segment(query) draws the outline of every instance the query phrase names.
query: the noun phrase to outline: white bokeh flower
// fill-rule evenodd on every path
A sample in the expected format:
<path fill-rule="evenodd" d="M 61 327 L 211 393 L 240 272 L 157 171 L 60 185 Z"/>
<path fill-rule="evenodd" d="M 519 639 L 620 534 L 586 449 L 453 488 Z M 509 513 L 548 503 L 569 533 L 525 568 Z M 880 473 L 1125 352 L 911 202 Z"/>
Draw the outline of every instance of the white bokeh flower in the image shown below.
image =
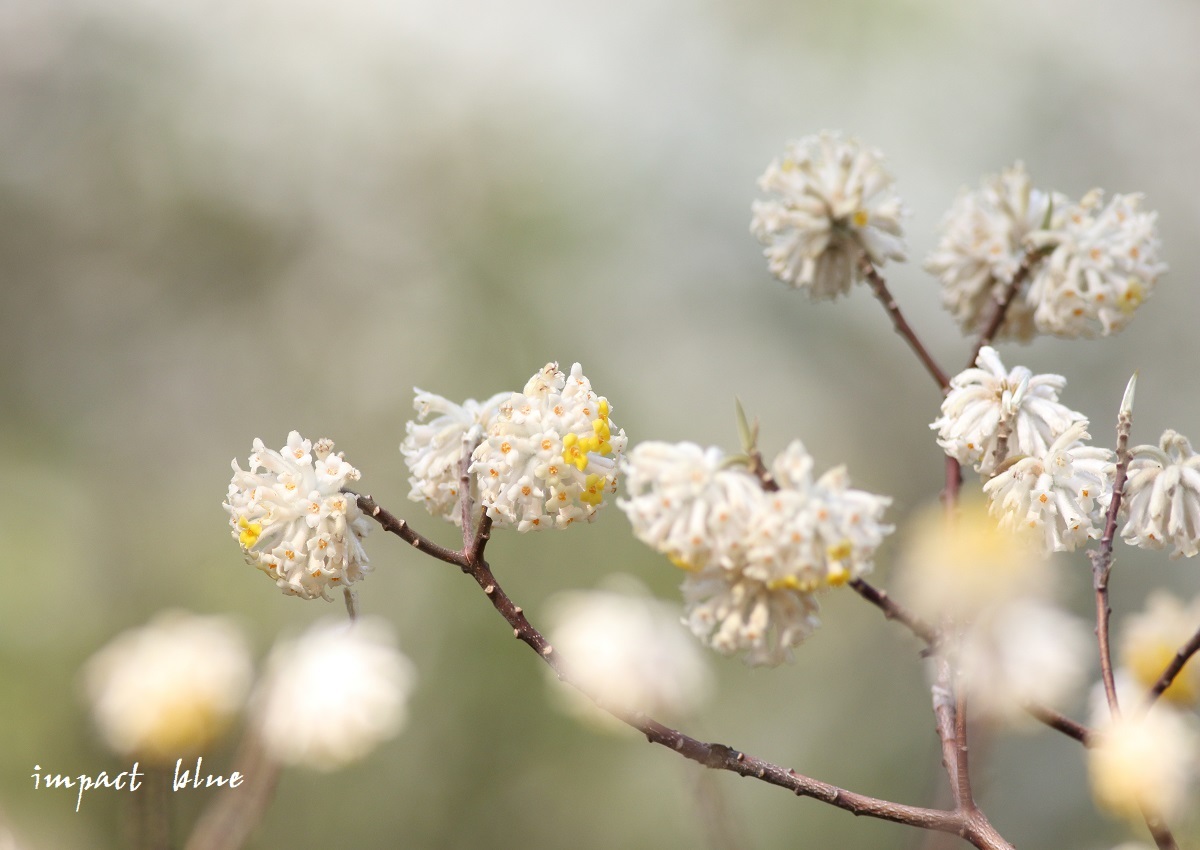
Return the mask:
<path fill-rule="evenodd" d="M 1200 753 L 1196 733 L 1185 718 L 1166 705 L 1158 704 L 1147 713 L 1127 713 L 1098 727 L 1096 743 L 1087 750 L 1089 774 L 1094 798 L 1100 807 L 1116 815 L 1132 819 L 1141 819 L 1144 811 L 1170 820 L 1186 811 Z"/>
<path fill-rule="evenodd" d="M 1066 198 L 1060 194 L 1035 189 L 1022 163 L 1018 162 L 1000 174 L 985 177 L 976 191 L 963 190 L 941 223 L 941 237 L 937 247 L 926 257 L 925 268 L 941 280 L 943 304 L 966 334 L 979 334 L 991 316 L 993 307 L 1005 287 L 1012 281 L 1028 251 L 1027 236 L 1046 227 L 1052 229 L 1065 218 Z M 996 337 L 1027 341 L 1034 335 L 1034 305 L 1018 295 L 1011 303 Z"/>
<path fill-rule="evenodd" d="M 1030 702 L 1057 707 L 1072 696 L 1083 682 L 1090 653 L 1089 629 L 1082 621 L 1041 600 L 1028 598 L 997 606 L 968 625 L 959 648 L 959 660 L 967 678 L 972 707 L 991 719 L 1020 728 L 1031 722 L 1024 709 Z"/>
<path fill-rule="evenodd" d="M 360 758 L 400 731 L 407 717 L 407 700 L 416 680 L 413 664 L 397 648 L 390 625 L 382 619 L 367 618 L 356 621 L 327 620 L 316 623 L 297 639 L 278 643 L 272 650 L 265 675 L 254 697 L 254 713 L 266 751 L 279 763 L 332 771 Z"/>
<path fill-rule="evenodd" d="M 1066 379 L 1060 375 L 1047 374 L 1035 375 L 1025 367 L 1019 366 L 1007 371 L 995 349 L 985 345 L 980 351 L 974 368 L 969 368 L 951 378 L 950 389 L 941 406 L 941 416 L 929 426 L 938 431 L 937 442 L 949 456 L 989 477 L 995 470 L 995 451 L 1002 426 L 1007 432 L 1007 458 L 1019 455 L 1041 456 L 1055 440 L 1070 427 L 1079 422 L 1087 423 L 1085 417 L 1058 402 L 1059 393 L 1066 387 Z"/>
<path fill-rule="evenodd" d="M 980 499 L 964 499 L 953 521 L 949 521 L 941 504 L 925 508 L 906 523 L 907 537 L 901 556 L 899 581 L 902 595 L 921 616 L 932 619 L 949 616 L 964 620 L 974 619 L 982 612 L 1028 597 L 1035 590 L 1045 592 L 1052 589 L 1043 553 L 1024 538 L 1001 529 Z"/>
<path fill-rule="evenodd" d="M 1143 610 L 1126 618 L 1120 631 L 1119 652 L 1119 663 L 1147 693 L 1154 686 L 1178 652 L 1200 628 L 1200 596 L 1186 605 L 1169 593 L 1159 590 L 1151 593 Z M 1195 706 L 1200 700 L 1200 663 L 1193 655 L 1161 697 L 1179 706 Z"/>
<path fill-rule="evenodd" d="M 1158 277 L 1168 268 L 1159 259 L 1159 240 L 1156 229 L 1156 213 L 1140 211 L 1141 194 L 1115 195 L 1104 205 L 1102 191 L 1095 189 L 1067 210 L 1061 225 L 1030 235 L 1030 243 L 1053 250 L 1034 273 L 1026 297 L 1034 309 L 1034 321 L 1041 332 L 1068 338 L 1106 336 L 1123 328 L 1135 311 L 1151 294 Z"/>
<path fill-rule="evenodd" d="M 790 143 L 784 156 L 773 161 L 759 180 L 759 187 L 774 197 L 754 202 L 751 232 L 767 246 L 764 251 L 773 275 L 796 288 L 804 288 L 814 300 L 834 298 L 848 291 L 853 282 L 864 278 L 858 264 L 864 257 L 877 266 L 888 260 L 905 260 L 905 248 L 900 220 L 906 213 L 878 151 L 829 131 Z"/>
<path fill-rule="evenodd" d="M 503 392 L 481 402 L 468 398 L 461 406 L 435 394 L 415 389 L 414 407 L 418 412 L 417 420 L 406 423 L 406 436 L 400 448 L 410 473 L 410 500 L 423 503 L 431 514 L 461 525 L 462 518 L 459 509 L 460 466 L 465 442 L 472 446 L 480 439 L 497 415 L 500 404 L 508 399 L 512 393 Z"/>
<path fill-rule="evenodd" d="M 683 584 L 688 624 L 696 635 L 724 654 L 743 653 L 751 664 L 779 664 L 817 626 L 815 592 L 858 578 L 872 569 L 874 552 L 893 527 L 881 521 L 890 499 L 850 488 L 845 469 L 838 467 L 812 481 L 812 458 L 796 440 L 775 459 L 771 470 L 780 489 L 768 491 L 744 465 L 727 462 L 722 452 L 690 444 L 640 443 L 624 462 L 628 496 L 618 503 L 628 516 L 637 537 L 689 573 Z"/>
<path fill-rule="evenodd" d="M 345 461 L 340 453 L 333 453 L 333 442 L 325 438 L 314 444 L 292 431 L 280 453 L 265 448 L 260 439 L 255 439 L 247 470 L 242 470 L 235 459 L 232 464 L 234 472 L 224 507 L 229 514 L 232 534 L 242 548 L 247 562 L 257 567 L 274 580 L 284 593 L 310 599 L 320 596 L 329 600 L 329 589 L 347 586 L 361 579 L 370 566 L 361 542 L 371 528 L 353 496 L 340 491 L 361 477 L 359 471 Z"/>
<path fill-rule="evenodd" d="M 1196 556 L 1200 542 L 1200 456 L 1195 453 L 1186 437 L 1168 429 L 1162 435 L 1159 446 L 1141 445 L 1131 450 L 1122 511 L 1129 517 L 1121 533 L 1127 543 L 1143 548 L 1162 549 L 1169 543 L 1174 546 L 1171 558 Z"/>
<path fill-rule="evenodd" d="M 470 471 L 477 479 L 481 503 L 496 526 L 515 526 L 519 532 L 565 527 L 579 520 L 593 520 L 607 493 L 616 491 L 618 461 L 626 445 L 626 435 L 609 420 L 610 406 L 606 398 L 596 395 L 577 362 L 567 376 L 553 363 L 549 363 L 531 378 L 521 393 L 512 393 L 499 407 L 473 457 Z"/>
<path fill-rule="evenodd" d="M 1083 441 L 1090 438 L 1086 431 L 1086 422 L 1077 422 L 1060 435 L 1044 453 L 1017 459 L 985 483 L 984 490 L 990 500 L 990 510 L 1004 529 L 1022 533 L 1028 532 L 1041 539 L 1046 552 L 1072 551 L 1088 540 L 1099 538 L 1103 530 L 1106 510 L 1111 497 L 1115 467 L 1110 449 L 1084 445 Z"/>
<path fill-rule="evenodd" d="M 679 716 L 691 713 L 709 699 L 713 686 L 711 674 L 699 647 L 681 623 L 679 609 L 653 598 L 641 583 L 627 576 L 612 576 L 598 590 L 563 593 L 549 600 L 547 635 L 556 652 L 561 654 L 573 682 L 584 692 L 562 685 L 551 672 L 549 679 L 562 708 L 579 719 L 596 723 L 606 729 L 620 724 L 608 714 L 600 711 L 584 693 L 615 709 L 641 711 L 653 716 Z"/>
<path fill-rule="evenodd" d="M 202 752 L 224 733 L 243 705 L 252 675 L 251 661 L 241 633 L 227 618 L 199 616 L 180 611 L 165 611 L 144 626 L 121 633 L 88 661 L 82 675 L 97 727 L 107 745 L 118 754 L 136 757 L 154 764 L 167 764 Z"/>

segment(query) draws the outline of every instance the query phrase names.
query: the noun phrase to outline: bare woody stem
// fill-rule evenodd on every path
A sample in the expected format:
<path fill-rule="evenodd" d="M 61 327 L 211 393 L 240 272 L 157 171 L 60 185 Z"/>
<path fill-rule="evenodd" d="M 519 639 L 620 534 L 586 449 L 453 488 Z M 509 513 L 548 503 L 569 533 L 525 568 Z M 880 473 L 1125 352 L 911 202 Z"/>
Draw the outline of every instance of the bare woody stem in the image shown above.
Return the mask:
<path fill-rule="evenodd" d="M 849 582 L 849 586 L 863 598 L 880 609 L 886 619 L 900 623 L 926 644 L 928 653 L 936 652 L 942 639 L 942 633 L 931 624 L 918 617 L 892 598 L 887 592 L 874 586 L 860 577 Z M 1028 703 L 1024 707 L 1029 714 L 1040 722 L 1087 746 L 1093 744 L 1094 732 L 1090 728 L 1079 723 L 1046 706 L 1035 703 Z"/>
<path fill-rule="evenodd" d="M 959 835 L 981 850 L 1013 850 L 980 812 L 961 813 L 906 805 L 863 795 L 803 775 L 721 744 L 704 742 L 664 725 L 640 712 L 630 712 L 603 704 L 588 695 L 603 709 L 643 734 L 649 742 L 658 744 L 708 768 L 728 771 L 784 788 L 801 797 L 810 797 L 858 815 Z M 563 680 L 573 685 L 565 662 L 499 585 L 488 563 L 480 554 L 486 531 L 461 552 L 454 552 L 432 544 L 409 527 L 407 523 L 386 511 L 368 496 L 358 495 L 359 508 L 373 518 L 387 531 L 396 534 L 422 552 L 457 566 L 473 578 L 512 630 L 514 637 L 526 644 Z"/>
<path fill-rule="evenodd" d="M 1110 608 L 1108 585 L 1113 562 L 1113 546 L 1129 461 L 1128 443 L 1132 422 L 1132 411 L 1122 410 L 1118 418 L 1116 452 L 1117 460 L 1113 490 L 1103 535 L 1097 548 L 1089 553 L 1092 563 L 1097 623 L 1096 631 L 1102 677 L 1107 701 L 1112 715 L 1117 718 L 1120 714 L 1113 672 L 1109 631 Z"/>
<path fill-rule="evenodd" d="M 909 345 L 925 368 L 934 379 L 943 393 L 949 389 L 949 378 L 936 362 L 908 323 L 887 287 L 884 279 L 868 258 L 864 256 L 859 260 L 859 269 L 875 294 L 891 318 L 896 331 Z"/>
<path fill-rule="evenodd" d="M 1003 324 L 1010 306 L 1016 298 L 1035 265 L 1049 253 L 1049 249 L 1027 250 L 1012 279 L 1005 286 L 998 300 L 994 302 L 991 314 L 978 339 L 967 366 L 973 366 L 982 348 L 990 344 Z"/>

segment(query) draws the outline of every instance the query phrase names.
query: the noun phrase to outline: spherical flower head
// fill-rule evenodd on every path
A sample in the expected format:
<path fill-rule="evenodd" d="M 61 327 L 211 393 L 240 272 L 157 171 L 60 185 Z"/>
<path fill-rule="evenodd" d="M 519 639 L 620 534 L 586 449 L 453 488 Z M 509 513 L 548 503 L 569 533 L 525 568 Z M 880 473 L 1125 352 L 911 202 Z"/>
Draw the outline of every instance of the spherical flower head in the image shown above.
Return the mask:
<path fill-rule="evenodd" d="M 890 499 L 850 488 L 844 468 L 837 468 L 812 481 L 812 459 L 796 440 L 771 465 L 778 489 L 764 490 L 762 482 L 743 465 L 728 461 L 719 449 L 703 449 L 693 444 L 641 443 L 625 462 L 629 496 L 618 503 L 629 517 L 637 537 L 689 573 L 683 584 L 688 624 L 696 635 L 723 654 L 743 653 L 750 664 L 777 664 L 791 658 L 791 651 L 817 626 L 815 592 L 843 584 L 873 569 L 873 553 L 892 528 L 881 520 Z"/>
<path fill-rule="evenodd" d="M 1072 551 L 1090 539 L 1099 539 L 1103 530 L 1106 509 L 1111 499 L 1115 467 L 1110 450 L 1085 445 L 1083 441 L 1090 438 L 1086 431 L 1086 422 L 1078 422 L 1060 435 L 1043 454 L 1015 459 L 983 486 L 990 500 L 989 509 L 1004 529 L 1019 533 L 1028 533 L 1040 539 L 1047 552 Z"/>
<path fill-rule="evenodd" d="M 759 181 L 759 187 L 774 197 L 754 202 L 751 231 L 764 245 L 771 273 L 784 282 L 807 291 L 814 300 L 831 299 L 847 292 L 853 282 L 864 278 L 859 265 L 864 258 L 877 267 L 890 259 L 904 261 L 905 249 L 900 219 L 907 213 L 893 187 L 893 180 L 883 167 L 882 155 L 854 139 L 845 139 L 834 133 L 825 132 L 790 143 L 784 157 L 773 160 Z"/>
<path fill-rule="evenodd" d="M 949 522 L 941 505 L 926 508 L 910 520 L 908 538 L 900 560 L 903 595 L 918 613 L 927 618 L 940 618 L 948 615 L 964 620 L 970 620 L 995 607 L 1030 596 L 1034 590 L 1049 590 L 1044 556 L 1024 538 L 1002 530 L 979 499 L 964 499 L 956 516 Z"/>
<path fill-rule="evenodd" d="M 1023 366 L 1007 370 L 993 347 L 984 346 L 976 359 L 976 367 L 967 369 L 952 378 L 949 391 L 941 406 L 941 416 L 929 426 L 938 432 L 937 442 L 949 456 L 987 477 L 994 473 L 997 465 L 996 449 L 1002 431 L 1007 435 L 1007 457 L 1044 454 L 1051 443 L 1074 424 L 1087 421 L 1083 415 L 1064 406 L 1057 400 L 1067 380 L 1059 375 L 1047 374 L 1035 375 Z"/>
<path fill-rule="evenodd" d="M 1095 745 L 1088 749 L 1088 768 L 1094 798 L 1100 807 L 1118 816 L 1138 821 L 1145 812 L 1170 820 L 1187 809 L 1189 792 L 1194 780 L 1198 754 L 1196 733 L 1184 718 L 1168 706 L 1159 704 L 1147 713 L 1130 713 L 1109 721 L 1099 728 Z"/>
<path fill-rule="evenodd" d="M 106 744 L 115 752 L 161 766 L 200 753 L 223 734 L 242 707 L 253 671 L 246 645 L 239 630 L 226 618 L 197 616 L 181 611 L 166 611 L 155 617 L 148 625 L 122 633 L 92 657 L 84 667 L 83 678 L 97 728 Z"/>
<path fill-rule="evenodd" d="M 941 280 L 943 304 L 967 334 L 979 335 L 991 317 L 991 312 L 1006 286 L 1012 281 L 1029 249 L 1027 238 L 1033 233 L 1065 220 L 1066 197 L 1059 194 L 1034 189 L 1023 164 L 1019 162 L 999 174 L 985 177 L 976 191 L 963 190 L 942 222 L 940 242 L 926 259 L 925 268 Z M 1011 303 L 996 337 L 1002 339 L 1030 340 L 1035 332 L 1033 320 L 1034 306 L 1019 298 Z"/>
<path fill-rule="evenodd" d="M 531 378 L 521 393 L 512 393 L 499 406 L 483 440 L 474 451 L 469 472 L 477 478 L 480 501 L 496 526 L 515 526 L 521 532 L 566 527 L 579 520 L 593 521 L 606 495 L 616 491 L 619 460 L 625 448 L 626 436 L 610 419 L 611 408 L 607 399 L 596 395 L 578 363 L 574 364 L 569 375 L 559 370 L 556 363 L 549 363 Z"/>
<path fill-rule="evenodd" d="M 267 574 L 285 594 L 308 599 L 322 597 L 330 601 L 329 591 L 358 581 L 371 568 L 361 542 L 371 526 L 352 495 L 341 491 L 361 477 L 359 471 L 344 461 L 342 454 L 333 452 L 333 442 L 325 438 L 313 444 L 292 430 L 284 447 L 278 452 L 266 448 L 260 439 L 255 439 L 247 470 L 242 470 L 235 459 L 232 464 L 234 472 L 224 507 L 229 514 L 232 535 L 241 547 L 247 561 Z"/>
<path fill-rule="evenodd" d="M 357 621 L 327 620 L 315 624 L 297 639 L 278 643 L 271 652 L 265 676 L 254 698 L 255 713 L 266 752 L 278 763 L 331 771 L 361 758 L 401 730 L 407 717 L 407 700 L 416 680 L 413 664 L 397 648 L 390 626 L 382 619 L 365 618 Z"/>
<path fill-rule="evenodd" d="M 968 625 L 959 648 L 959 661 L 967 677 L 972 707 L 991 720 L 1020 729 L 1036 729 L 1025 710 L 1027 704 L 1061 705 L 1075 693 L 1083 682 L 1090 652 L 1089 629 L 1080 620 L 1041 600 L 1030 598 L 1015 600 L 991 609 Z"/>
<path fill-rule="evenodd" d="M 470 398 L 459 405 L 435 394 L 415 389 L 414 407 L 418 412 L 417 420 L 406 423 L 406 436 L 400 448 L 410 473 L 410 500 L 423 503 L 430 514 L 461 525 L 462 519 L 459 507 L 461 480 L 461 463 L 465 445 L 474 446 L 488 429 L 498 413 L 500 405 L 510 397 L 510 392 L 499 393 L 482 402 Z M 473 499 L 479 494 L 472 492 Z"/>
<path fill-rule="evenodd" d="M 1169 543 L 1173 545 L 1172 558 L 1196 556 L 1200 542 L 1200 456 L 1194 452 L 1187 438 L 1171 429 L 1163 433 L 1159 446 L 1141 445 L 1131 450 L 1122 508 L 1128 517 L 1121 534 L 1127 543 L 1143 548 L 1162 549 Z"/>
<path fill-rule="evenodd" d="M 1155 685 L 1181 648 L 1189 641 L 1200 625 L 1200 596 L 1187 605 L 1165 591 L 1154 591 L 1148 599 L 1145 610 L 1127 618 L 1120 633 L 1119 656 L 1121 666 L 1130 673 L 1146 693 Z M 1181 707 L 1191 707 L 1200 704 L 1200 663 L 1193 656 L 1163 693 L 1163 698 Z"/>
<path fill-rule="evenodd" d="M 1156 213 L 1140 211 L 1141 194 L 1115 195 L 1104 205 L 1102 191 L 1096 188 L 1067 210 L 1062 225 L 1030 235 L 1031 244 L 1053 249 L 1049 257 L 1034 273 L 1026 298 L 1034 308 L 1034 321 L 1041 332 L 1068 338 L 1106 336 L 1123 328 L 1138 307 L 1150 296 L 1158 277 L 1168 268 L 1159 259 L 1160 242 L 1156 230 Z"/>
<path fill-rule="evenodd" d="M 628 576 L 613 576 L 599 590 L 561 594 L 550 601 L 548 638 L 555 650 L 566 661 L 572 681 L 581 691 L 563 686 L 552 673 L 548 676 L 564 710 L 582 720 L 606 728 L 625 728 L 607 713 L 600 712 L 585 693 L 603 705 L 625 710 L 638 710 L 654 716 L 690 714 L 709 698 L 712 691 L 711 674 L 697 644 L 681 625 L 678 608 L 653 599 L 640 583 Z"/>

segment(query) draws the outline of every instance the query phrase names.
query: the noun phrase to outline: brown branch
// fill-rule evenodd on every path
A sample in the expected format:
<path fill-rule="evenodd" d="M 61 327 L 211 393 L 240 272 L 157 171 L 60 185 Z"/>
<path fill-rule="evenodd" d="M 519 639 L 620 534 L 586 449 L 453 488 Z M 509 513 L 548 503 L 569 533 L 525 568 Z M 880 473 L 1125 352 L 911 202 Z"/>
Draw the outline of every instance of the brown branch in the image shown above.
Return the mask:
<path fill-rule="evenodd" d="M 464 559 L 460 552 L 439 545 L 426 538 L 411 528 L 406 521 L 395 516 L 377 505 L 370 495 L 352 494 L 356 496 L 358 506 L 363 512 L 377 521 L 385 531 L 395 534 L 419 551 L 450 564 L 462 566 Z"/>
<path fill-rule="evenodd" d="M 201 814 L 185 844 L 184 850 L 236 850 L 243 847 L 262 820 L 272 800 L 281 772 L 281 766 L 267 755 L 260 738 L 255 731 L 247 731 L 232 762 L 244 779 L 244 784 L 235 789 L 221 789 Z"/>
<path fill-rule="evenodd" d="M 1009 308 L 1034 267 L 1051 249 L 1044 248 L 1027 250 L 1013 277 L 1005 286 L 999 299 L 994 302 L 994 306 L 988 321 L 978 339 L 966 368 L 972 368 L 983 347 L 990 345 L 1005 320 Z"/>
<path fill-rule="evenodd" d="M 1180 649 L 1151 689 L 1148 694 L 1145 707 L 1147 709 L 1168 689 L 1190 659 L 1194 655 L 1200 650 L 1200 630 L 1198 630 L 1188 642 Z"/>
<path fill-rule="evenodd" d="M 712 769 L 725 770 L 784 788 L 799 796 L 813 798 L 855 814 L 926 829 L 932 829 L 960 835 L 981 850 L 1013 850 L 979 811 L 966 814 L 901 804 L 860 794 L 803 775 L 721 744 L 704 742 L 664 725 L 640 712 L 632 712 L 606 705 L 583 692 L 603 709 L 643 734 L 648 741 L 668 748 L 693 761 Z M 523 611 L 501 588 L 486 560 L 466 552 L 451 552 L 428 542 L 405 523 L 381 508 L 369 496 L 358 496 L 358 502 L 363 511 L 377 520 L 385 530 L 396 534 L 421 551 L 458 566 L 473 578 L 512 630 L 514 637 L 526 644 L 563 680 L 578 688 L 571 680 L 564 662 L 546 639 L 528 620 Z"/>
<path fill-rule="evenodd" d="M 927 371 L 934 378 L 943 394 L 949 389 L 949 378 L 936 362 L 908 323 L 887 287 L 884 279 L 869 259 L 864 255 L 859 262 L 859 268 L 872 290 L 891 318 L 896 332 L 907 342 Z"/>
<path fill-rule="evenodd" d="M 1048 707 L 1033 703 L 1027 703 L 1023 706 L 1025 711 L 1039 721 L 1090 748 L 1095 745 L 1095 735 L 1094 730 L 1075 721 Z"/>
<path fill-rule="evenodd" d="M 909 611 L 891 598 L 887 592 L 875 587 L 863 579 L 859 578 L 849 582 L 849 586 L 862 597 L 882 611 L 886 619 L 899 622 L 931 648 L 935 648 L 940 638 L 938 630 Z"/>
<path fill-rule="evenodd" d="M 1109 626 L 1111 612 L 1108 587 L 1113 561 L 1113 546 L 1129 461 L 1128 442 L 1132 421 L 1132 411 L 1123 409 L 1118 416 L 1116 453 L 1117 459 L 1113 490 L 1103 535 L 1097 548 L 1089 553 L 1092 564 L 1097 623 L 1096 631 L 1100 660 L 1101 672 L 1108 704 L 1112 715 L 1117 718 L 1120 714 L 1112 665 Z"/>

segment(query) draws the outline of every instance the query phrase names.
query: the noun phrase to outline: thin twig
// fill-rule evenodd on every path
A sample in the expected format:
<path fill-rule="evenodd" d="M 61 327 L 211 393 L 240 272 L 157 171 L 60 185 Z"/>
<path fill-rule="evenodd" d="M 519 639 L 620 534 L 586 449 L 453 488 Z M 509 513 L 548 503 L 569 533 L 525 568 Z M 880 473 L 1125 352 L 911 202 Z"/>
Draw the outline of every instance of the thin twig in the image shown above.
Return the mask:
<path fill-rule="evenodd" d="M 983 347 L 990 345 L 1005 320 L 1008 310 L 1034 266 L 1050 251 L 1046 248 L 1027 250 L 1013 277 L 1005 286 L 998 300 L 994 302 L 993 310 L 986 325 L 980 335 L 968 363 L 967 368 L 974 366 L 977 358 Z"/>
<path fill-rule="evenodd" d="M 1094 747 L 1095 739 L 1094 730 L 1075 721 L 1048 707 L 1033 703 L 1024 703 L 1025 711 L 1042 723 L 1072 738 L 1087 747 Z"/>
<path fill-rule="evenodd" d="M 1097 548 L 1089 553 L 1092 564 L 1097 623 L 1096 631 L 1102 676 L 1107 700 L 1112 716 L 1119 717 L 1120 712 L 1113 673 L 1109 632 L 1110 607 L 1108 586 L 1113 562 L 1113 546 L 1129 461 L 1128 441 L 1132 423 L 1132 414 L 1130 410 L 1122 410 L 1118 416 L 1116 455 L 1117 459 L 1113 490 L 1103 535 Z"/>
<path fill-rule="evenodd" d="M 473 501 L 471 495 L 471 481 L 469 471 L 472 455 L 477 444 L 477 440 L 472 440 L 469 431 L 463 435 L 461 455 L 459 463 L 459 496 L 460 520 L 463 539 L 463 550 L 466 551 L 472 545 L 472 535 L 471 518 L 473 510 Z"/>
<path fill-rule="evenodd" d="M 347 585 L 343 589 L 344 601 L 348 616 L 351 621 L 358 620 L 358 599 L 357 592 Z"/>
<path fill-rule="evenodd" d="M 908 323 L 887 287 L 884 279 L 869 259 L 865 255 L 859 261 L 859 268 L 872 290 L 891 318 L 896 331 L 909 345 L 928 372 L 934 379 L 943 393 L 949 389 L 949 378 L 936 362 Z"/>
<path fill-rule="evenodd" d="M 858 578 L 849 582 L 849 586 L 862 597 L 880 609 L 887 620 L 894 620 L 902 624 L 931 648 L 935 647 L 940 639 L 940 635 L 935 627 L 921 619 L 893 600 L 887 592 L 875 587 L 863 579 Z"/>
<path fill-rule="evenodd" d="M 1178 652 L 1148 693 L 1145 706 L 1147 709 L 1168 689 L 1192 656 L 1200 650 L 1200 629 L 1192 637 Z"/>
<path fill-rule="evenodd" d="M 725 770 L 785 788 L 798 796 L 811 797 L 855 814 L 923 828 L 950 832 L 961 836 L 982 850 L 1012 850 L 1010 846 L 980 813 L 965 814 L 906 805 L 863 795 L 811 778 L 721 744 L 703 742 L 660 723 L 640 712 L 631 712 L 604 704 L 588 695 L 599 706 L 643 734 L 648 741 L 668 748 L 688 759 L 713 769 Z M 449 563 L 456 564 L 472 577 L 512 629 L 514 637 L 526 644 L 563 680 L 578 688 L 568 675 L 565 663 L 541 633 L 529 623 L 521 607 L 516 605 L 500 586 L 486 560 L 481 557 L 470 557 L 468 552 L 452 552 L 430 544 L 407 525 L 377 505 L 368 496 L 358 496 L 358 502 L 363 511 L 377 520 L 385 530 L 396 534 L 420 550 Z"/>
<path fill-rule="evenodd" d="M 262 820 L 273 798 L 281 771 L 280 765 L 268 757 L 256 732 L 247 731 L 232 762 L 245 781 L 237 788 L 220 789 L 198 819 L 183 850 L 237 850 L 242 847 Z"/>

